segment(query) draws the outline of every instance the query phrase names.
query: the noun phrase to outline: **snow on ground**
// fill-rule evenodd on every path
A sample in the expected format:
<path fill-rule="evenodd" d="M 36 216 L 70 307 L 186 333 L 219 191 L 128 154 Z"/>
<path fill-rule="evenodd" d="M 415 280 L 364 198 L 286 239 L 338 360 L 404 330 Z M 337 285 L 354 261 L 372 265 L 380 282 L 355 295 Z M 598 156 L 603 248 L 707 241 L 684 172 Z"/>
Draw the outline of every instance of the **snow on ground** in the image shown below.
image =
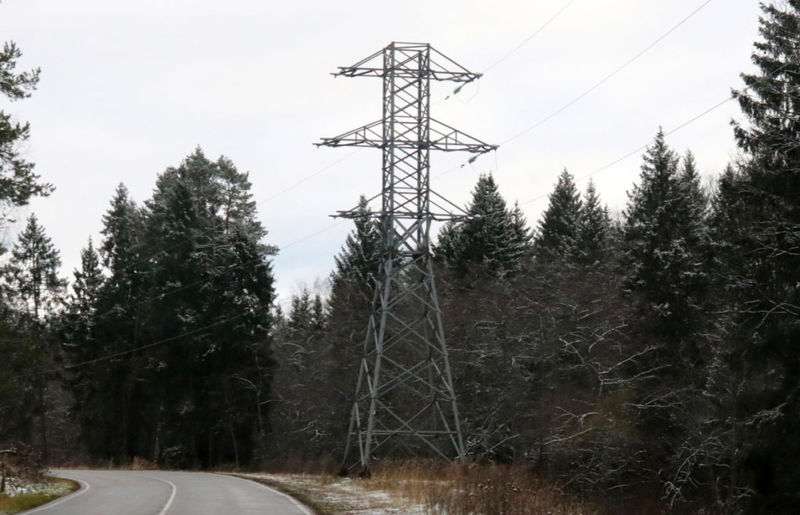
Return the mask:
<path fill-rule="evenodd" d="M 46 493 L 58 496 L 64 495 L 71 490 L 70 484 L 65 482 L 54 482 L 45 480 L 37 482 L 28 482 L 13 478 L 7 478 L 4 494 L 10 497 L 14 497 L 18 495 L 30 493 Z"/>
<path fill-rule="evenodd" d="M 333 513 L 343 513 L 365 515 L 381 515 L 396 514 L 423 515 L 427 513 L 422 505 L 393 493 L 366 487 L 366 481 L 356 479 L 304 474 L 240 474 L 244 477 L 260 479 L 289 493 L 300 494 L 311 500 L 316 505 Z"/>

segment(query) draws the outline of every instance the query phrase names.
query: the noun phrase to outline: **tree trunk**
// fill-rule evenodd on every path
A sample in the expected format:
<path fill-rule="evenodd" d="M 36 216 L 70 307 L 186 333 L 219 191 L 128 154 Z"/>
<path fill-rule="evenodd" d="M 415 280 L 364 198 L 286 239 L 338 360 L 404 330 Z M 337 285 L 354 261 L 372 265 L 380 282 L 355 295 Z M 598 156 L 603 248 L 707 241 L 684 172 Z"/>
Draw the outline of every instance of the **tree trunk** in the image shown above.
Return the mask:
<path fill-rule="evenodd" d="M 236 439 L 233 425 L 232 420 L 229 419 L 228 425 L 231 437 L 234 452 L 235 462 L 235 466 L 238 471 L 239 468 L 239 458 L 238 445 Z"/>

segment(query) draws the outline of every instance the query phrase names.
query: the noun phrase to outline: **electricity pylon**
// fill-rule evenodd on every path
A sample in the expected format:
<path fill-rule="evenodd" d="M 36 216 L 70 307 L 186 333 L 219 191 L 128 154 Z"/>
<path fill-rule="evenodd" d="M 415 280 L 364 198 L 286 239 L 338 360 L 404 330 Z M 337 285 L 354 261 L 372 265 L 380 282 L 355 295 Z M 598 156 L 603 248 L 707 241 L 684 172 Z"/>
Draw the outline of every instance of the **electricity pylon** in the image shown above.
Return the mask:
<path fill-rule="evenodd" d="M 368 474 L 370 458 L 381 452 L 389 455 L 399 445 L 412 455 L 434 454 L 447 459 L 464 456 L 464 445 L 431 259 L 430 231 L 432 222 L 456 219 L 447 206 L 457 207 L 430 189 L 429 150 L 462 151 L 480 154 L 497 148 L 430 118 L 430 81 L 435 80 L 467 83 L 479 77 L 426 44 L 395 42 L 351 66 L 342 67 L 333 75 L 353 77 L 378 77 L 383 79 L 383 119 L 331 138 L 323 138 L 319 146 L 354 146 L 382 148 L 382 174 L 381 209 L 368 214 L 380 221 L 382 239 L 381 256 L 345 446 L 343 468 L 346 473 L 359 466 L 361 475 Z M 339 211 L 338 216 L 353 218 L 359 216 L 355 210 Z M 356 458 L 350 456 L 355 443 L 359 450 Z"/>

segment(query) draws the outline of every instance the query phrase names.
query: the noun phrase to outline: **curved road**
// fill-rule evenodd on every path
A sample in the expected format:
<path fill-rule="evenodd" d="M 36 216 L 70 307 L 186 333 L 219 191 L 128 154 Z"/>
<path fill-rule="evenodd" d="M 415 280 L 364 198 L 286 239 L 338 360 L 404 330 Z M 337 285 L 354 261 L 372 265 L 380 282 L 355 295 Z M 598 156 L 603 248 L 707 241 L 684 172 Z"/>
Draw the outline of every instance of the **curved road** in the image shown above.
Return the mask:
<path fill-rule="evenodd" d="M 75 480 L 81 484 L 81 488 L 74 493 L 24 513 L 40 513 L 44 515 L 211 515 L 224 514 L 228 515 L 249 514 L 312 515 L 311 511 L 287 495 L 255 482 L 226 475 L 196 472 L 150 471 L 53 470 L 52 475 Z"/>

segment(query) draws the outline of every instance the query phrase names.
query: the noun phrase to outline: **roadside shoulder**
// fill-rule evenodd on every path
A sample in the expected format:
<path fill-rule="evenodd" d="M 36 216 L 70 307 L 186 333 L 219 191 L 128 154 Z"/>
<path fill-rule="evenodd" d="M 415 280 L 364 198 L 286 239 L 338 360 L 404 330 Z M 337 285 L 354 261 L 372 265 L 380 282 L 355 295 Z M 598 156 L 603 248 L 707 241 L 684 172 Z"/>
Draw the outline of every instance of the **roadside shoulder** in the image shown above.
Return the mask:
<path fill-rule="evenodd" d="M 0 495 L 0 515 L 12 515 L 27 510 L 34 510 L 28 513 L 35 513 L 37 508 L 41 508 L 48 504 L 64 498 L 79 491 L 82 487 L 78 482 L 68 479 L 49 476 L 45 476 L 41 481 L 12 485 L 8 492 L 12 495 L 5 493 Z"/>

